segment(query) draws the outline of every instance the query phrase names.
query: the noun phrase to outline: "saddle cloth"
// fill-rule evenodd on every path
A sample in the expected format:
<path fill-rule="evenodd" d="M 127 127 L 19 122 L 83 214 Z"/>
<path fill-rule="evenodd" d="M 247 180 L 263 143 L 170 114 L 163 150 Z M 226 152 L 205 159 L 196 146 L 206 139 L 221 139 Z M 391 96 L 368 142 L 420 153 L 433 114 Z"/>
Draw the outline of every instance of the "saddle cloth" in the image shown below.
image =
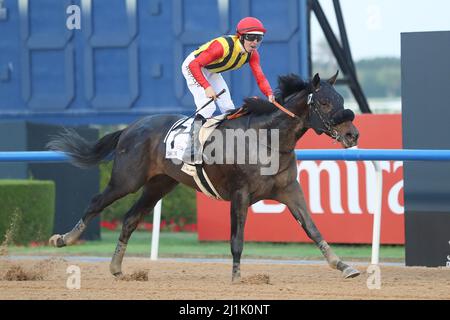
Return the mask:
<path fill-rule="evenodd" d="M 183 160 L 183 155 L 187 147 L 189 147 L 191 126 L 193 125 L 193 119 L 190 119 L 183 123 L 180 127 L 176 128 L 179 124 L 187 118 L 183 118 L 175 122 L 169 130 L 165 137 L 164 142 L 166 145 L 166 159 L 177 159 L 181 161 Z M 225 119 L 227 115 L 223 114 L 215 117 L 209 118 L 203 125 L 199 132 L 199 140 L 202 147 L 216 127 Z"/>
<path fill-rule="evenodd" d="M 193 119 L 190 119 L 183 123 L 180 127 L 176 128 L 179 124 L 187 118 L 182 118 L 173 124 L 166 135 L 164 140 L 166 147 L 166 159 L 176 159 L 181 162 L 183 162 L 183 156 L 187 148 L 189 147 L 191 139 L 190 135 L 191 127 L 193 124 Z M 185 173 L 192 176 L 200 189 L 208 196 L 214 199 L 222 199 L 210 181 L 206 173 L 202 167 L 197 166 L 186 163 L 184 163 L 182 169 Z M 218 116 L 210 118 L 205 122 L 199 132 L 199 140 L 202 148 L 209 137 L 214 130 L 227 116 L 226 113 Z"/>
<path fill-rule="evenodd" d="M 190 141 L 190 135 L 191 127 L 193 124 L 193 118 L 189 119 L 185 122 L 179 127 L 174 130 L 179 124 L 187 118 L 182 118 L 174 123 L 166 135 L 164 142 L 166 145 L 166 159 L 177 159 L 182 161 L 184 152 L 189 145 Z"/>

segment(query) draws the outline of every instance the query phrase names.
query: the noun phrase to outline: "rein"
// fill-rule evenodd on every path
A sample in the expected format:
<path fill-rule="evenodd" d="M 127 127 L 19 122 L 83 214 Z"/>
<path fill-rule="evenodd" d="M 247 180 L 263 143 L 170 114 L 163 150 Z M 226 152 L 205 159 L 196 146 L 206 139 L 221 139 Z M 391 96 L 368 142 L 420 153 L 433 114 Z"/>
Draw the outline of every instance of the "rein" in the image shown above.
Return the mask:
<path fill-rule="evenodd" d="M 295 114 L 288 110 L 276 101 L 274 100 L 272 103 L 278 108 L 282 111 L 289 115 L 290 116 L 294 118 L 297 117 Z"/>

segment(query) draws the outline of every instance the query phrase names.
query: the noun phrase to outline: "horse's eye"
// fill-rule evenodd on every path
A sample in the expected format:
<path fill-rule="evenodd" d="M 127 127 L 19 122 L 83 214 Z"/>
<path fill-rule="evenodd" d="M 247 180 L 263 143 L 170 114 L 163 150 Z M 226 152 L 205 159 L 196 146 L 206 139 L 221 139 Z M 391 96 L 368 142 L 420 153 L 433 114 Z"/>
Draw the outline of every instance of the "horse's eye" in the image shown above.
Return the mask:
<path fill-rule="evenodd" d="M 325 112 L 329 112 L 333 108 L 331 103 L 327 102 L 320 102 L 322 108 Z"/>

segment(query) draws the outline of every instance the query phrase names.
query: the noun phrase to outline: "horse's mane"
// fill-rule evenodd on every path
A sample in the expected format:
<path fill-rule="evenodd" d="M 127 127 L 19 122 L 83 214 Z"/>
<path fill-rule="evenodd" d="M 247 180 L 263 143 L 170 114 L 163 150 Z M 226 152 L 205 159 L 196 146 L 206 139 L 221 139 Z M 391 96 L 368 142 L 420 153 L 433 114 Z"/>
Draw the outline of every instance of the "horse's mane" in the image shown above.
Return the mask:
<path fill-rule="evenodd" d="M 275 97 L 276 101 L 282 104 L 284 103 L 284 99 L 293 93 L 298 92 L 307 88 L 308 83 L 306 82 L 297 75 L 293 74 L 287 74 L 289 75 L 279 76 L 278 79 L 278 86 L 275 92 Z M 255 115 L 259 115 L 268 114 L 274 112 L 278 109 L 271 103 L 267 100 L 256 97 L 249 97 L 244 99 L 244 103 L 243 107 L 247 112 Z"/>
<path fill-rule="evenodd" d="M 307 88 L 308 83 L 306 82 L 297 75 L 291 73 L 287 75 L 278 77 L 278 87 L 275 93 L 276 100 L 280 103 L 284 103 L 284 99 L 290 95 L 297 92 L 301 91 Z"/>

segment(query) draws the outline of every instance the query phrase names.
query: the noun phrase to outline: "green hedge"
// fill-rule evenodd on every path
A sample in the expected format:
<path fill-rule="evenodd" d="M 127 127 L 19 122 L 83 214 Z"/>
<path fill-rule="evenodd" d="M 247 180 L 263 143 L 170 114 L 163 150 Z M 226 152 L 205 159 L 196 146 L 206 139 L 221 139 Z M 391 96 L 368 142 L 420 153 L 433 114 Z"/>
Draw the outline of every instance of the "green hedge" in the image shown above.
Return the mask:
<path fill-rule="evenodd" d="M 178 185 L 171 193 L 164 197 L 163 201 L 162 214 L 161 219 L 182 226 L 186 224 L 196 223 L 196 195 L 195 190 L 183 185 Z M 102 212 L 102 220 L 111 221 L 115 220 L 122 221 L 125 214 L 135 201 L 140 197 L 141 191 L 139 190 L 138 192 L 128 195 L 112 204 Z M 112 166 L 112 162 L 100 164 L 100 187 L 102 191 L 105 188 L 110 178 Z M 148 222 L 152 222 L 153 216 L 152 214 L 145 216 L 144 221 Z"/>
<path fill-rule="evenodd" d="M 36 242 L 47 241 L 53 230 L 53 226 L 55 209 L 55 187 L 53 181 L 21 180 L 0 180 L 0 242 L 4 242 L 8 237 L 7 242 L 18 244 L 27 244 L 31 242 Z"/>

